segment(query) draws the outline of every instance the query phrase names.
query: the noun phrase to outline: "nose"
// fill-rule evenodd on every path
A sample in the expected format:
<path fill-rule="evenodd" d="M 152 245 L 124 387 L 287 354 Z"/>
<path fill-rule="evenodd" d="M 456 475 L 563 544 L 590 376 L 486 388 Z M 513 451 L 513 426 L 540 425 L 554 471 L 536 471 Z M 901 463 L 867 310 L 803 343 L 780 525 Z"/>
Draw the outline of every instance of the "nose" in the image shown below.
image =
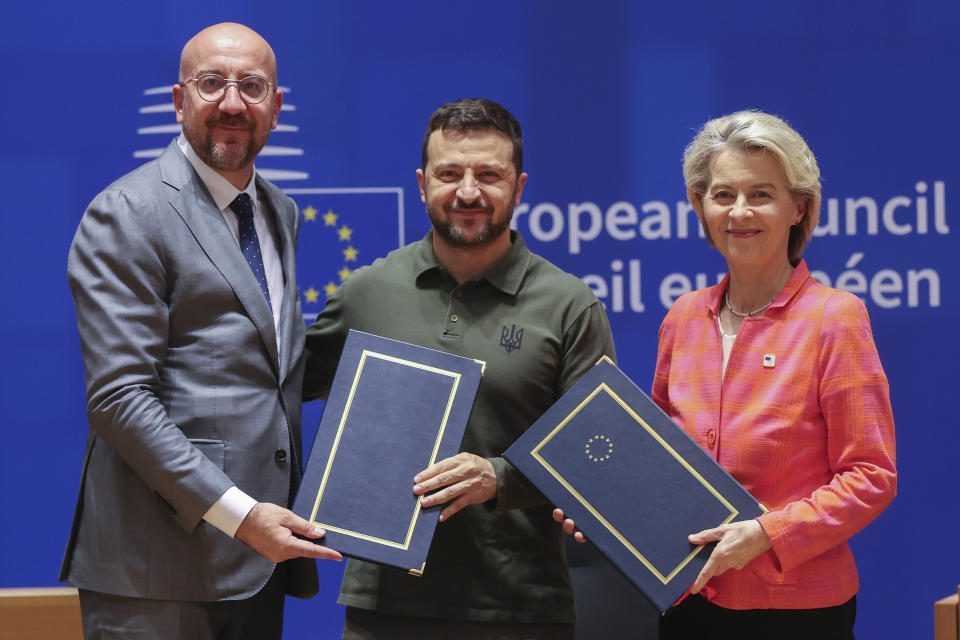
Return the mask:
<path fill-rule="evenodd" d="M 750 208 L 745 194 L 739 194 L 732 206 L 729 215 L 733 218 L 744 218 L 754 215 Z"/>
<path fill-rule="evenodd" d="M 479 184 L 472 170 L 467 170 L 460 182 L 457 191 L 457 197 L 463 201 L 469 203 L 476 201 L 480 196 Z"/>
<path fill-rule="evenodd" d="M 242 112 L 246 108 L 246 104 L 242 99 L 240 95 L 239 90 L 236 84 L 231 83 L 226 86 L 225 93 L 219 104 L 220 110 L 233 114 Z"/>

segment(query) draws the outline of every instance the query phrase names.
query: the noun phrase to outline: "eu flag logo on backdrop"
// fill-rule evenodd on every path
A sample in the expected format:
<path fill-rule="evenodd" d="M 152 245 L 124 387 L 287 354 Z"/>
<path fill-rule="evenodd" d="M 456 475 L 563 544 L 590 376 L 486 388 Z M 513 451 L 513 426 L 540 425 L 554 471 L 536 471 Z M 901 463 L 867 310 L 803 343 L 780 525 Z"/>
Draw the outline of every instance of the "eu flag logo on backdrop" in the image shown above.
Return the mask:
<path fill-rule="evenodd" d="M 299 113 L 295 104 L 289 100 L 291 87 L 278 87 L 284 94 L 281 121 L 257 157 L 256 166 L 258 174 L 279 186 L 298 203 L 301 213 L 297 260 L 297 278 L 305 321 L 311 322 L 323 308 L 327 297 L 358 268 L 405 244 L 403 232 L 403 189 L 399 187 L 310 187 L 311 175 L 306 169 L 310 151 L 297 145 L 300 126 L 288 121 L 293 113 Z M 175 113 L 171 98 L 172 85 L 147 88 L 143 93 L 148 103 L 138 108 L 144 123 L 136 129 L 138 136 L 145 136 L 146 147 L 139 141 L 133 154 L 134 158 L 156 158 L 162 153 L 171 136 L 179 135 L 181 128 L 175 121 Z"/>
<path fill-rule="evenodd" d="M 302 215 L 297 256 L 297 277 L 304 317 L 309 323 L 323 309 L 326 299 L 360 266 L 368 264 L 404 244 L 403 233 L 403 189 L 398 187 L 368 188 L 297 188 L 284 189 L 298 204 Z"/>

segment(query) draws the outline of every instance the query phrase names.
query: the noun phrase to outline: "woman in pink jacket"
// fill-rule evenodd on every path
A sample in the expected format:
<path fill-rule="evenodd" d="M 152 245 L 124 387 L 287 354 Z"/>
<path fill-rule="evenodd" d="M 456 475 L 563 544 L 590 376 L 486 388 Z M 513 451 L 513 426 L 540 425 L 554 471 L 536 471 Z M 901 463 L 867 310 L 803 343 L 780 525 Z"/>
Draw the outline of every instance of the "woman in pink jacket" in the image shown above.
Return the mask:
<path fill-rule="evenodd" d="M 684 173 L 689 200 L 699 217 L 708 241 L 726 260 L 729 272 L 720 284 L 679 297 L 662 322 L 652 399 L 770 511 L 753 520 L 729 524 L 689 535 L 691 544 L 718 543 L 686 598 L 661 620 L 661 638 L 783 638 L 852 639 L 859 577 L 847 540 L 876 517 L 896 494 L 895 439 L 888 385 L 876 351 L 866 309 L 860 298 L 813 281 L 801 254 L 818 221 L 821 193 L 818 164 L 804 140 L 780 118 L 755 111 L 742 111 L 707 122 L 684 152 Z"/>

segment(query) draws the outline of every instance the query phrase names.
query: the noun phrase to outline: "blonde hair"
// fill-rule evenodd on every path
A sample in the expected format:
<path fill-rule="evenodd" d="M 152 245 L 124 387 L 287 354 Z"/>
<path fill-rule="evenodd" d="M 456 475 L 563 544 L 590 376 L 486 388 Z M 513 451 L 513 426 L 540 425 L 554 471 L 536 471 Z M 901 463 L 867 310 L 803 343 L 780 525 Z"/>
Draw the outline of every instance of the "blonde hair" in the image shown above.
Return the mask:
<path fill-rule="evenodd" d="M 820 172 L 814 155 L 802 137 L 781 118 L 755 110 L 743 110 L 711 120 L 704 125 L 684 151 L 683 172 L 687 189 L 702 199 L 711 179 L 709 172 L 712 159 L 719 153 L 727 149 L 760 150 L 768 151 L 776 157 L 784 173 L 793 200 L 804 202 L 806 211 L 801 221 L 791 227 L 788 245 L 788 257 L 791 262 L 796 262 L 818 223 L 821 201 Z M 705 224 L 704 229 L 710 246 L 714 245 Z"/>

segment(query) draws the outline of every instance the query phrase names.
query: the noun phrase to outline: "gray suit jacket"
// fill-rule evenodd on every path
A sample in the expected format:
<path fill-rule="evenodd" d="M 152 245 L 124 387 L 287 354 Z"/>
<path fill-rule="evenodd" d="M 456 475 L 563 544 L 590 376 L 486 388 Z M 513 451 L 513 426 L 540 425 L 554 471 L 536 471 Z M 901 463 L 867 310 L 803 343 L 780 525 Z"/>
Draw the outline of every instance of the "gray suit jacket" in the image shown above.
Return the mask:
<path fill-rule="evenodd" d="M 295 250 L 300 217 L 295 204 L 275 186 L 257 177 L 257 189 L 275 217 L 285 281 L 279 351 L 270 308 L 236 241 L 202 182 L 174 142 L 159 157 L 116 181 L 95 198 L 83 216 L 69 253 L 68 277 L 75 302 L 86 377 L 89 432 L 75 517 L 60 576 L 74 586 L 106 593 L 145 598 L 199 601 L 246 598 L 258 591 L 271 575 L 275 565 L 202 520 L 203 513 L 233 484 L 259 501 L 289 505 L 301 475 L 301 399 L 304 329 L 295 277 Z M 303 597 L 317 593 L 315 561 L 301 560 L 285 565 L 288 592 Z"/>

